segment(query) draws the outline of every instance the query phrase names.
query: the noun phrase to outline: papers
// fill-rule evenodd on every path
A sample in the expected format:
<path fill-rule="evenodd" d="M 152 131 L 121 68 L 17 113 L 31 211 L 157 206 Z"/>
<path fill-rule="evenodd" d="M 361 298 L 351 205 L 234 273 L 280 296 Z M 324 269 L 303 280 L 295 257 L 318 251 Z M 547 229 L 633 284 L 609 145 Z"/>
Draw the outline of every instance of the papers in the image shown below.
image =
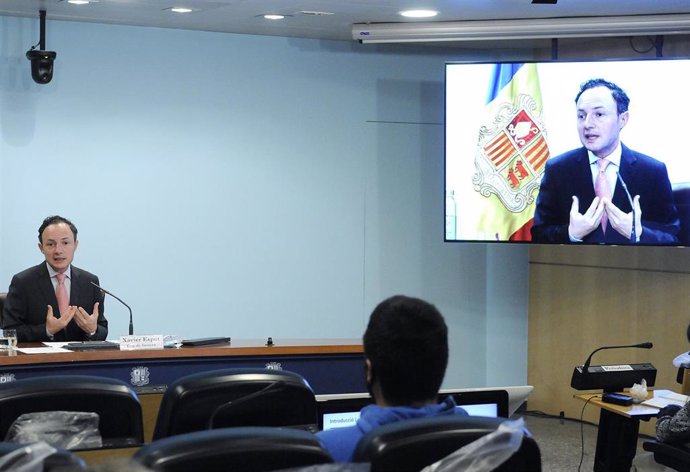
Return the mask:
<path fill-rule="evenodd" d="M 64 347 L 67 343 L 68 342 L 43 342 L 42 344 L 45 346 L 52 348 L 60 348 Z"/>
<path fill-rule="evenodd" d="M 72 351 L 65 349 L 61 347 L 49 346 L 45 347 L 18 348 L 17 347 L 16 351 L 26 354 L 42 354 L 61 353 L 66 353 Z"/>
<path fill-rule="evenodd" d="M 676 393 L 670 390 L 654 390 L 654 397 L 644 401 L 641 403 L 644 405 L 650 406 L 661 409 L 669 405 L 677 405 L 682 407 L 687 402 L 689 398 L 688 396 Z"/>
<path fill-rule="evenodd" d="M 72 353 L 75 351 L 64 348 L 69 342 L 43 342 L 43 347 L 29 347 L 17 348 L 16 350 L 24 354 L 47 354 L 68 353 Z"/>

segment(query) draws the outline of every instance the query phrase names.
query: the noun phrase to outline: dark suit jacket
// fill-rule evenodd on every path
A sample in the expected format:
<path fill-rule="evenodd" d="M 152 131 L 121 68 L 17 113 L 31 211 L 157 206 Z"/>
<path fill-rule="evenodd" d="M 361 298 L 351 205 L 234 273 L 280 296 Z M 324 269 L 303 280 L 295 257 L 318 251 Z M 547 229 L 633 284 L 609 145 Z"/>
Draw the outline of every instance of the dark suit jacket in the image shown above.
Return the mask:
<path fill-rule="evenodd" d="M 584 213 L 595 197 L 592 174 L 587 150 L 583 147 L 565 153 L 547 161 L 538 196 L 532 230 L 532 238 L 533 242 L 566 243 L 570 242 L 568 233 L 569 217 L 573 194 L 578 197 L 580 213 Z M 620 176 L 626 184 L 632 198 L 636 195 L 640 196 L 643 229 L 640 239 L 640 244 L 678 244 L 677 236 L 680 224 L 673 200 L 672 190 L 665 165 L 659 161 L 622 145 Z M 630 244 L 629 240 L 609 227 L 605 234 L 600 227 L 584 238 L 584 243 Z M 629 200 L 622 185 L 617 181 L 612 199 L 613 204 L 626 213 L 632 210 Z"/>
<path fill-rule="evenodd" d="M 52 305 L 54 315 L 59 318 L 59 311 L 55 292 L 45 262 L 25 270 L 15 275 L 12 279 L 2 313 L 2 328 L 16 328 L 18 342 L 36 342 L 49 341 L 46 331 L 46 324 L 47 306 Z M 74 305 L 84 308 L 88 313 L 92 313 L 95 302 L 100 302 L 96 333 L 90 338 L 73 320 L 61 331 L 54 334 L 54 341 L 104 340 L 107 336 L 108 324 L 103 314 L 103 297 L 101 291 L 89 282 L 99 283 L 97 276 L 71 265 L 71 276 L 70 305 Z"/>

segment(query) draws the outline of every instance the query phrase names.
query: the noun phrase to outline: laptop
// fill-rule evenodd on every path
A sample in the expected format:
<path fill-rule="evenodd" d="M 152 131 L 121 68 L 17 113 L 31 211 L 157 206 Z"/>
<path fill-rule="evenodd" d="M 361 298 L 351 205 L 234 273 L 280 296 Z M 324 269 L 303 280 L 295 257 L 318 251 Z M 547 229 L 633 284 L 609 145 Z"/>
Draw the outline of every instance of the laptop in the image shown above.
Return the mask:
<path fill-rule="evenodd" d="M 319 424 L 319 430 L 324 430 L 355 425 L 362 408 L 373 403 L 373 399 L 366 393 L 356 393 L 352 394 L 316 395 Z M 469 391 L 461 389 L 455 390 L 443 390 L 438 394 L 441 400 L 449 395 L 453 397 L 458 407 L 462 408 L 469 414 L 474 416 L 501 417 L 507 418 L 509 410 L 509 397 L 507 391 L 501 389 L 491 390 Z"/>

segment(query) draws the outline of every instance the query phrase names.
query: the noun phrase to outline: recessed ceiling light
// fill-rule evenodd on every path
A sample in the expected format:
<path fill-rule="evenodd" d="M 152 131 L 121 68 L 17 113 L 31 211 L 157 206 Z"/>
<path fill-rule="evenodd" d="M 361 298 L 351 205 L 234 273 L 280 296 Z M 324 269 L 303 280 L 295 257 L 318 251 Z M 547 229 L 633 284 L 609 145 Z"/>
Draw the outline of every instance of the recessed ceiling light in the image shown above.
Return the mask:
<path fill-rule="evenodd" d="M 89 4 L 90 2 L 90 0 L 67 0 L 68 3 L 76 5 L 82 5 Z"/>
<path fill-rule="evenodd" d="M 275 14 L 267 14 L 263 15 L 263 18 L 269 20 L 281 20 L 285 18 L 285 15 Z"/>
<path fill-rule="evenodd" d="M 432 10 L 406 10 L 398 13 L 402 16 L 410 18 L 428 18 L 436 16 L 439 12 Z"/>
<path fill-rule="evenodd" d="M 170 9 L 172 12 L 179 13 L 190 13 L 194 10 L 193 9 L 185 7 L 173 7 Z"/>

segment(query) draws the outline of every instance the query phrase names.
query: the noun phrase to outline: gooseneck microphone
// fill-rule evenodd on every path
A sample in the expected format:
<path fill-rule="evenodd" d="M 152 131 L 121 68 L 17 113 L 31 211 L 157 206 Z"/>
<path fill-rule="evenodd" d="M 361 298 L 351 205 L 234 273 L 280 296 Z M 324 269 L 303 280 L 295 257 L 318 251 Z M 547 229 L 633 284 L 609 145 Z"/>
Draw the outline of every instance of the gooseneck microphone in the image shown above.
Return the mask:
<path fill-rule="evenodd" d="M 589 356 L 583 366 L 576 366 L 571 377 L 571 387 L 580 390 L 588 390 L 601 389 L 605 392 L 614 392 L 621 391 L 632 386 L 636 383 L 640 383 L 644 379 L 649 387 L 654 386 L 657 370 L 651 363 L 604 365 L 590 366 L 593 355 L 602 350 L 609 349 L 634 348 L 651 349 L 654 345 L 650 342 L 643 343 L 626 345 L 606 346 L 595 349 Z"/>
<path fill-rule="evenodd" d="M 637 242 L 636 235 L 636 219 L 634 202 L 628 189 L 620 174 L 620 172 L 616 172 L 617 177 L 623 188 L 626 194 L 630 204 L 632 211 L 632 222 L 631 239 L 630 237 L 631 243 L 635 244 Z"/>
<path fill-rule="evenodd" d="M 130 336 L 134 334 L 133 327 L 133 322 L 132 311 L 129 305 L 127 304 L 121 299 L 112 293 L 105 289 L 101 287 L 92 281 L 90 283 L 99 289 L 104 293 L 109 295 L 114 298 L 125 306 L 129 311 L 129 334 Z"/>
<path fill-rule="evenodd" d="M 582 369 L 582 374 L 586 375 L 588 372 L 592 357 L 596 352 L 607 349 L 630 348 L 637 348 L 650 349 L 654 346 L 652 342 L 646 342 L 642 343 L 630 345 L 607 346 L 596 349 L 591 353 L 585 362 Z"/>

